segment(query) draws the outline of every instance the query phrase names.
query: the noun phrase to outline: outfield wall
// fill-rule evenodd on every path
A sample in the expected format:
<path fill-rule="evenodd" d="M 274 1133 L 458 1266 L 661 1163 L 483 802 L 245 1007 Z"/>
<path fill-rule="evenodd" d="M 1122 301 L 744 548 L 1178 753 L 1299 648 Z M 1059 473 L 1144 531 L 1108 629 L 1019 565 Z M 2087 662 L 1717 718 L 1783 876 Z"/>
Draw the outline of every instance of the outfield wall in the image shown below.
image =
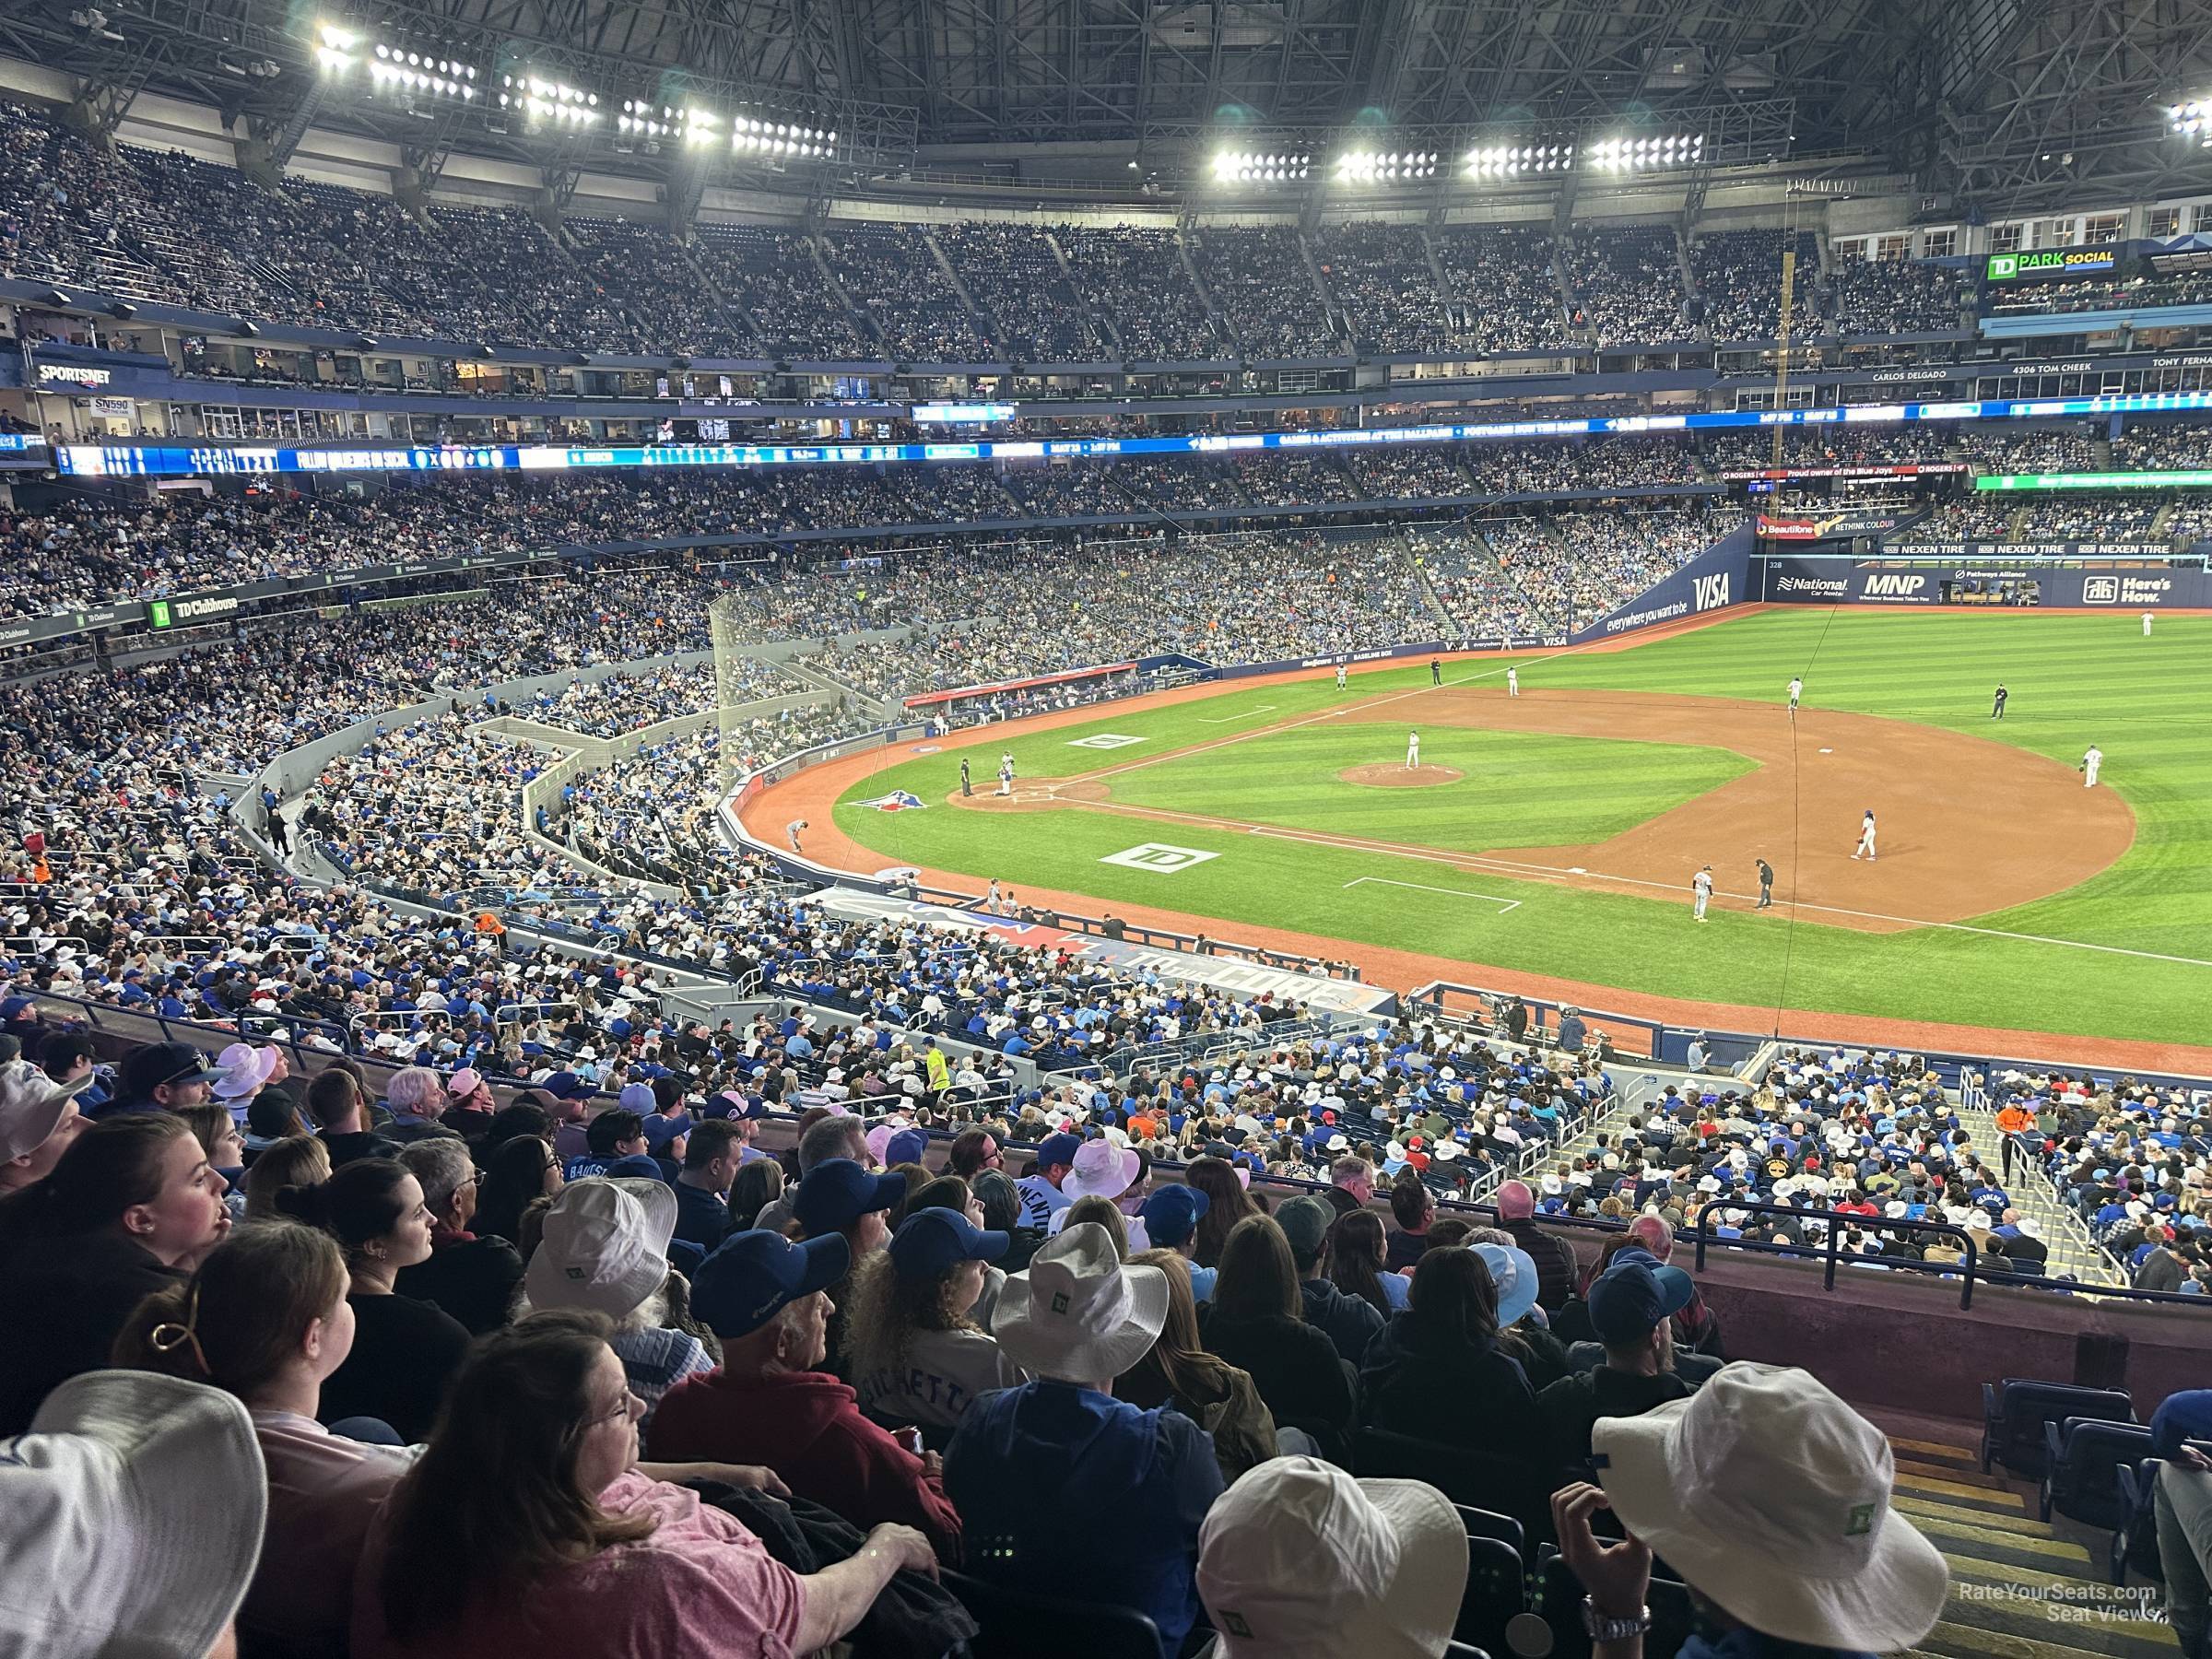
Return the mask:
<path fill-rule="evenodd" d="M 1747 524 L 1735 530 L 1673 572 L 1594 624 L 1572 634 L 1568 643 L 1580 644 L 1608 639 L 1743 604 L 1752 598 L 1749 567 L 1755 544 L 1755 529 Z"/>
<path fill-rule="evenodd" d="M 1937 560 L 1810 559 L 1792 556 L 1761 556 L 1754 560 L 1758 600 L 1772 603 L 1973 608 L 2110 608 L 2124 611 L 2212 607 L 2212 572 L 2161 563 L 2118 569 L 2057 568 L 2027 561 L 2009 565 L 1952 565 Z M 1991 596 L 1993 587 L 2004 590 L 2003 598 Z"/>

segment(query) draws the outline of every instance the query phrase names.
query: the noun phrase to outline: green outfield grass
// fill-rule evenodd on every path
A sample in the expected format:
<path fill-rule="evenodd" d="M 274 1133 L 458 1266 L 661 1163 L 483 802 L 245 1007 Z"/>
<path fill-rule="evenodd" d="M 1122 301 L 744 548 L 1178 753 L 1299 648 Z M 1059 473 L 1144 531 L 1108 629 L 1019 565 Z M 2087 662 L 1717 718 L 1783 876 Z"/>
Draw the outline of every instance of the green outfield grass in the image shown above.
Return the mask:
<path fill-rule="evenodd" d="M 835 816 L 846 834 L 893 859 L 1077 893 L 1689 998 L 2152 1040 L 2212 1041 L 2212 618 L 2162 617 L 2146 641 L 2134 616 L 1905 616 L 1807 608 L 1773 610 L 1621 652 L 1519 658 L 1524 683 L 1780 700 L 1792 672 L 1806 672 L 1807 703 L 1953 728 L 2018 745 L 2071 764 L 2092 741 L 2108 755 L 2104 777 L 2136 814 L 2136 843 L 2104 874 L 2049 900 L 1974 920 L 1977 926 L 2064 943 L 1930 928 L 1878 936 L 1724 910 L 1693 929 L 1681 901 L 1577 891 L 1393 855 L 1333 849 L 1238 831 L 1074 809 L 995 816 L 945 810 L 959 756 L 951 753 L 890 763 L 848 791 Z M 1335 772 L 1360 760 L 1402 760 L 1406 725 L 1387 705 L 1363 711 L 1359 723 L 1272 734 L 1129 774 L 1114 784 L 1115 798 L 1150 806 L 1456 850 L 1597 841 L 1735 776 L 1748 763 L 1718 749 L 1493 733 L 1424 731 L 1422 759 L 1463 770 L 1465 780 L 1435 790 L 1392 792 L 1337 782 Z M 1240 689 L 1171 709 L 1115 714 L 1007 744 L 1023 777 L 1068 777 L 1291 719 L 1342 702 L 1327 677 L 1297 685 Z M 1098 861 L 1148 841 L 1218 854 L 1167 876 Z M 1423 665 L 1354 676 L 1360 697 L 1426 686 Z M 914 791 L 932 809 L 885 815 L 853 804 L 898 787 Z M 1500 679 L 1503 659 L 1448 664 L 1447 679 Z M 970 749 L 978 793 L 994 786 L 998 744 Z M 2001 678 L 2013 693 L 2006 721 L 1989 722 L 1989 692 Z M 1141 740 L 1111 749 L 1074 746 L 1101 734 Z"/>

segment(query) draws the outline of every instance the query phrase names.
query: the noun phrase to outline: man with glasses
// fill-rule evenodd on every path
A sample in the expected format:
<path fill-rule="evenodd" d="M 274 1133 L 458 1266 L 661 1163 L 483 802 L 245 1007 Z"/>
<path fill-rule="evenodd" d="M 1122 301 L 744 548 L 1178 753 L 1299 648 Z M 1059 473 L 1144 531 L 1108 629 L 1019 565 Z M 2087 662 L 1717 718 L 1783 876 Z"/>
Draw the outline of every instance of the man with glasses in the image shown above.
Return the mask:
<path fill-rule="evenodd" d="M 435 1136 L 406 1145 L 399 1159 L 418 1182 L 432 1219 L 429 1258 L 400 1270 L 394 1282 L 396 1293 L 432 1302 L 477 1335 L 504 1325 L 524 1267 L 519 1253 L 510 1241 L 495 1235 L 477 1235 L 468 1229 L 477 1208 L 479 1178 L 465 1143 L 453 1136 Z"/>

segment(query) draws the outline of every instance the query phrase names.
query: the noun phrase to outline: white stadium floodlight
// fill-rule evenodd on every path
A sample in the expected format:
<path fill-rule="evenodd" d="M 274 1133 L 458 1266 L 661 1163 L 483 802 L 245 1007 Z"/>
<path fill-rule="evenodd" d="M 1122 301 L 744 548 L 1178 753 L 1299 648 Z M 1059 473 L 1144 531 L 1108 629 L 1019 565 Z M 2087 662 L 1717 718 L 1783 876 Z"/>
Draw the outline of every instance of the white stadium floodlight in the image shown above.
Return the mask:
<path fill-rule="evenodd" d="M 1215 153 L 1210 168 L 1215 181 L 1223 183 L 1261 183 L 1295 182 L 1310 177 L 1311 159 L 1310 154 L 1224 150 Z"/>
<path fill-rule="evenodd" d="M 2168 105 L 2165 112 L 2169 135 L 2193 140 L 2202 147 L 2212 147 L 2212 99 L 2187 100 Z"/>
<path fill-rule="evenodd" d="M 1367 185 L 1388 185 L 1414 182 L 1434 176 L 1440 158 L 1435 152 L 1353 150 L 1338 156 L 1335 171 L 1338 182 Z"/>
<path fill-rule="evenodd" d="M 322 24 L 318 30 L 315 56 L 319 69 L 328 73 L 342 74 L 355 62 L 355 48 L 359 44 L 359 37 L 354 31 L 338 25 Z"/>

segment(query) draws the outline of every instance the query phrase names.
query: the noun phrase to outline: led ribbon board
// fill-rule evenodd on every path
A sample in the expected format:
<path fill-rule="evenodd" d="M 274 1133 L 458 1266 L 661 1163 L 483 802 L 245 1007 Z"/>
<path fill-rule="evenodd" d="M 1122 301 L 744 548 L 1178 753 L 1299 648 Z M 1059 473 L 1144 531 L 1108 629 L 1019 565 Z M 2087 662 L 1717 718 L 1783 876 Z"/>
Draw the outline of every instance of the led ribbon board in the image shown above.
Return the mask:
<path fill-rule="evenodd" d="M 288 473 L 497 471 L 553 472 L 617 467 L 769 467 L 1243 453 L 1386 447 L 1394 445 L 1794 427 L 1863 426 L 2060 418 L 2212 409 L 2212 391 L 2161 394 L 1852 406 L 1766 411 L 1720 411 L 1676 415 L 1432 424 L 1382 429 L 1092 439 L 980 440 L 972 441 L 789 445 L 683 444 L 579 446 L 538 445 L 285 448 L 255 446 L 65 445 L 56 453 L 58 471 L 76 476 L 213 476 Z"/>

